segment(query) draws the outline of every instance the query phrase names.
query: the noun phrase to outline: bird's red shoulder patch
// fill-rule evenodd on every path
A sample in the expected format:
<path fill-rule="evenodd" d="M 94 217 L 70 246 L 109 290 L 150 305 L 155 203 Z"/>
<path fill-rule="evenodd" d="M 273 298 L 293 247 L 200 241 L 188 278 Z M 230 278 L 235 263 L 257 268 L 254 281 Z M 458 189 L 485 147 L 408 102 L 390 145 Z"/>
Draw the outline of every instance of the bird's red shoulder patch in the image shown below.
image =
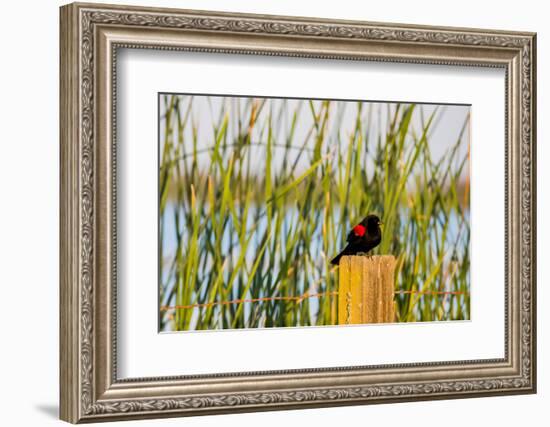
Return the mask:
<path fill-rule="evenodd" d="M 353 228 L 353 231 L 356 236 L 360 236 L 361 237 L 365 235 L 366 229 L 363 225 L 359 224 Z"/>

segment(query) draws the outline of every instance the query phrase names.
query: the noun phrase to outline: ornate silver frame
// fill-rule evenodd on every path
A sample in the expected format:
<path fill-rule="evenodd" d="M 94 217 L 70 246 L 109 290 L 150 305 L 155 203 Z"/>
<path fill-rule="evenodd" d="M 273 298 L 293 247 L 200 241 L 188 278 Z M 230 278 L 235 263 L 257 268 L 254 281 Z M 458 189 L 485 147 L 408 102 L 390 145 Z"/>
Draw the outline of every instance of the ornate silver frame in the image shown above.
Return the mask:
<path fill-rule="evenodd" d="M 191 415 L 480 396 L 536 392 L 535 290 L 536 282 L 535 80 L 536 35 L 529 33 L 328 20 L 90 4 L 73 4 L 61 7 L 61 30 L 60 133 L 61 137 L 60 268 L 60 418 L 73 423 L 122 419 Z M 116 262 L 115 155 L 115 68 L 117 47 L 163 49 L 231 53 L 475 66 L 504 68 L 506 73 L 506 185 L 505 357 L 501 359 L 243 373 L 166 378 L 116 379 Z"/>

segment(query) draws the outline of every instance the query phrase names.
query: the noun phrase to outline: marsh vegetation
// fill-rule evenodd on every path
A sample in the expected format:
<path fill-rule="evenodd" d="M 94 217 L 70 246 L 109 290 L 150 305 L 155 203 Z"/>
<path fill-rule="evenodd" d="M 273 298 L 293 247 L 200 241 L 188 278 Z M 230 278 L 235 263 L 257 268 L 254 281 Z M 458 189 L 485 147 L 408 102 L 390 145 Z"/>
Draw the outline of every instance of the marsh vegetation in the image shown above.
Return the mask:
<path fill-rule="evenodd" d="M 322 325 L 335 324 L 334 307 L 338 283 L 337 269 L 329 261 L 344 245 L 348 231 L 368 213 L 377 213 L 384 221 L 382 242 L 373 253 L 396 255 L 396 314 L 398 322 L 457 320 L 470 319 L 469 107 L 465 107 L 455 133 L 436 131 L 449 108 L 411 104 L 173 95 L 161 94 L 159 98 L 159 262 L 160 322 L 162 331 Z M 318 295 L 295 300 L 283 298 L 248 302 L 242 300 L 309 295 Z M 426 291 L 454 292 L 438 295 Z"/>

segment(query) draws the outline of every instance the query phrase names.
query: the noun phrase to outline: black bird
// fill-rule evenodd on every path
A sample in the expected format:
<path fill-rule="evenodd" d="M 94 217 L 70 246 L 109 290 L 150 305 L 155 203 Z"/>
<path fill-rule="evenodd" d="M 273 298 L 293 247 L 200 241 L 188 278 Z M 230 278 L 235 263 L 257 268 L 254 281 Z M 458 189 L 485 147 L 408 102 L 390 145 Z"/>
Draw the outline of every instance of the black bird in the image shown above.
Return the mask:
<path fill-rule="evenodd" d="M 356 255 L 362 253 L 367 253 L 374 248 L 380 243 L 382 235 L 380 225 L 383 224 L 380 220 L 378 216 L 371 214 L 366 217 L 357 225 L 356 225 L 348 235 L 347 240 L 348 243 L 344 250 L 331 260 L 331 263 L 335 265 L 339 265 L 340 257 L 348 255 Z"/>

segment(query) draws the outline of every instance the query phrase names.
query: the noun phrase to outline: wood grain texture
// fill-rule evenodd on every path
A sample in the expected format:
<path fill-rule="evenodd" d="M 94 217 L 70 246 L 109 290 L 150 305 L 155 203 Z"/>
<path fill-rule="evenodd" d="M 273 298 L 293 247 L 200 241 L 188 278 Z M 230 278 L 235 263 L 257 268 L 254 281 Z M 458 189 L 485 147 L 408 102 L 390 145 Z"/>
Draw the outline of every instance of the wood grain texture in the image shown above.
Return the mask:
<path fill-rule="evenodd" d="M 394 278 L 396 262 L 395 256 L 389 255 L 381 256 L 345 256 L 340 260 L 339 275 L 339 301 L 338 324 L 351 324 L 388 323 L 394 321 L 395 314 L 394 305 L 394 292 L 395 282 Z"/>

